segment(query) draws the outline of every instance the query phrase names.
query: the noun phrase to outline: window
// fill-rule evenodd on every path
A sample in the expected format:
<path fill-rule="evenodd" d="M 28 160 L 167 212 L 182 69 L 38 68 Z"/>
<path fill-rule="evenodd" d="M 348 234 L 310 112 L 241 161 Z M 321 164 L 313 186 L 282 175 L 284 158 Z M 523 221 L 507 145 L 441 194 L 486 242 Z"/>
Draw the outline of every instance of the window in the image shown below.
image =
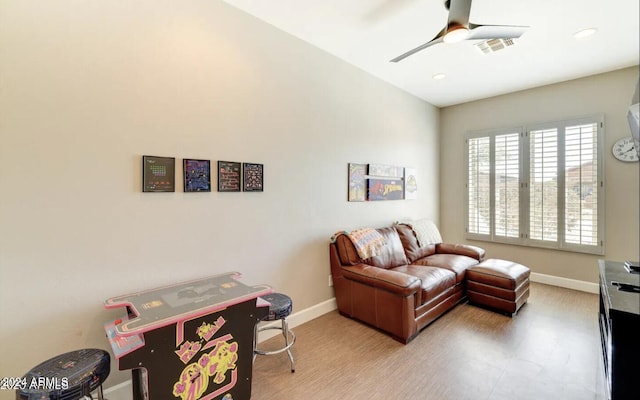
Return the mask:
<path fill-rule="evenodd" d="M 520 128 L 471 133 L 467 135 L 465 156 L 467 164 L 466 195 L 466 230 L 467 238 L 599 254 L 604 252 L 604 233 L 602 146 L 603 116 L 597 116 L 580 119 L 528 126 Z"/>

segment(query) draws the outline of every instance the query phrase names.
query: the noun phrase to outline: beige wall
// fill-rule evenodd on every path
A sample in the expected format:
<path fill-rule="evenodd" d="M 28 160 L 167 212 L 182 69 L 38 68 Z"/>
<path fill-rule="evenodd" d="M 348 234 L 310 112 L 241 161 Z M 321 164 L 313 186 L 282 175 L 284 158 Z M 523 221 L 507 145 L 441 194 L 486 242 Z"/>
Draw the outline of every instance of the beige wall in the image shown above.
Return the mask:
<path fill-rule="evenodd" d="M 328 238 L 338 230 L 367 226 L 384 226 L 399 218 L 438 217 L 438 109 L 368 75 L 346 63 L 218 1 L 14 1 L 0 1 L 0 376 L 17 376 L 51 356 L 82 347 L 109 348 L 101 325 L 122 313 L 102 309 L 107 297 L 233 270 L 243 272 L 246 284 L 268 284 L 294 298 L 294 312 L 333 298 L 329 282 Z M 194 158 L 264 163 L 266 190 L 262 193 L 182 193 L 180 177 L 176 193 L 141 193 L 141 158 L 142 154 Z M 360 203 L 346 202 L 348 162 L 369 162 L 416 167 L 419 180 L 419 200 Z M 113 372 L 108 387 L 121 381 L 128 375 Z M 14 398 L 10 391 L 0 391 L 0 399 Z"/>
<path fill-rule="evenodd" d="M 484 247 L 490 257 L 512 259 L 531 267 L 533 272 L 582 281 L 598 282 L 597 259 L 604 258 L 614 260 L 639 259 L 639 163 L 621 163 L 612 156 L 611 147 L 617 139 L 630 135 L 626 115 L 638 77 L 638 68 L 635 67 L 478 101 L 445 108 L 441 110 L 441 128 L 440 197 L 441 201 L 440 220 L 444 236 L 447 240 L 464 241 L 464 151 L 463 136 L 468 131 L 517 126 L 530 123 L 554 121 L 594 114 L 605 113 L 605 205 L 606 209 L 605 234 L 605 256 L 597 256 L 475 241 L 470 243 Z"/>
<path fill-rule="evenodd" d="M 328 285 L 328 237 L 337 230 L 388 224 L 397 218 L 437 217 L 447 241 L 463 241 L 462 135 L 467 131 L 604 112 L 606 117 L 607 259 L 638 258 L 638 166 L 616 162 L 608 151 L 615 140 L 629 133 L 624 118 L 638 70 L 629 69 L 439 110 L 392 87 L 339 60 L 217 1 L 28 1 L 0 0 L 0 376 L 16 376 L 53 355 L 81 347 L 108 347 L 101 324 L 121 313 L 103 310 L 102 301 L 111 296 L 232 270 L 242 271 L 248 284 L 267 283 L 293 297 L 296 311 L 308 308 L 334 296 Z M 142 154 L 196 158 L 257 162 L 265 164 L 265 193 L 182 193 L 180 177 L 176 193 L 156 194 L 140 193 Z M 419 200 L 352 204 L 346 201 L 347 162 L 374 162 L 416 167 L 419 177 Z M 535 272 L 594 282 L 597 257 L 474 242 L 487 248 L 491 256 L 510 258 L 530 265 Z M 128 377 L 113 371 L 109 387 Z M 13 398 L 11 391 L 0 391 L 0 400 Z"/>

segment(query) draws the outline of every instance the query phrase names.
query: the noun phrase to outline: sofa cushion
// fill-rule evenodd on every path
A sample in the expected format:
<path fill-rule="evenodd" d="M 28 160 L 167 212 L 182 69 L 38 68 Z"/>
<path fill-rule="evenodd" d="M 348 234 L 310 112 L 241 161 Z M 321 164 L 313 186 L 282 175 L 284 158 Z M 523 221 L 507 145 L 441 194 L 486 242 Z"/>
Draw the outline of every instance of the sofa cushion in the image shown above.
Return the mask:
<path fill-rule="evenodd" d="M 435 244 L 428 245 L 421 247 L 419 246 L 417 238 L 413 230 L 410 226 L 403 224 L 397 224 L 395 227 L 401 240 L 405 252 L 409 262 L 412 263 L 416 260 L 429 256 L 435 253 Z"/>
<path fill-rule="evenodd" d="M 464 280 L 467 268 L 475 265 L 479 262 L 473 258 L 461 255 L 451 254 L 434 254 L 414 262 L 414 264 L 437 267 L 446 269 L 455 273 L 456 277 L 456 283 L 460 283 Z"/>
<path fill-rule="evenodd" d="M 343 265 L 355 265 L 363 263 L 374 266 L 387 269 L 407 264 L 408 262 L 398 233 L 394 227 L 377 228 L 378 232 L 382 235 L 386 242 L 379 255 L 364 260 L 359 257 L 355 247 L 349 237 L 343 234 L 338 235 L 335 240 L 336 247 L 338 251 L 338 255 Z"/>
<path fill-rule="evenodd" d="M 365 261 L 367 264 L 386 269 L 408 264 L 404 249 L 398 233 L 394 227 L 386 227 L 377 229 L 379 233 L 383 236 L 386 242 L 379 255 L 371 258 Z"/>
<path fill-rule="evenodd" d="M 440 243 L 436 245 L 436 253 L 451 254 L 455 254 L 467 256 L 475 259 L 479 261 L 484 260 L 485 254 L 485 249 L 475 246 L 463 244 Z"/>
<path fill-rule="evenodd" d="M 454 287 L 456 283 L 456 275 L 452 271 L 442 268 L 418 265 L 404 265 L 392 269 L 393 271 L 402 272 L 408 275 L 414 276 L 421 279 L 422 300 L 422 304 L 428 303 L 435 298 Z"/>

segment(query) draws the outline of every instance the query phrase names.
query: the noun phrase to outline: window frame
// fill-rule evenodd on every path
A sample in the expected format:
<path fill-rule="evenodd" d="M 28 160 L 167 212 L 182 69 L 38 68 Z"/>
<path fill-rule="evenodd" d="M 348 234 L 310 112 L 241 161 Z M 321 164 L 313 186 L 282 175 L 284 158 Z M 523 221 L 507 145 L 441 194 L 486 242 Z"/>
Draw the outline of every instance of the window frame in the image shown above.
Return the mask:
<path fill-rule="evenodd" d="M 499 136 L 518 133 L 522 142 L 523 129 L 522 125 L 517 127 L 505 128 L 477 131 L 472 132 L 465 134 L 465 149 L 464 153 L 465 173 L 465 181 L 464 185 L 465 189 L 465 229 L 466 239 L 488 241 L 499 243 L 514 244 L 520 244 L 521 238 L 513 238 L 505 236 L 499 236 L 495 234 L 495 213 L 496 215 L 495 200 L 495 138 Z M 489 137 L 490 167 L 489 177 L 490 195 L 489 234 L 471 233 L 468 226 L 469 218 L 469 157 L 468 144 L 470 139 L 482 138 L 483 137 Z M 522 173 L 523 162 L 522 151 L 520 146 L 519 169 L 520 173 Z M 522 204 L 522 190 L 520 190 L 519 199 L 519 204 Z M 522 210 L 520 207 L 520 232 L 522 221 Z"/>
<path fill-rule="evenodd" d="M 464 137 L 464 211 L 464 230 L 466 239 L 557 250 L 602 255 L 605 251 L 605 205 L 604 138 L 605 127 L 604 114 L 597 114 L 587 116 L 548 122 L 528 124 L 520 126 L 467 132 Z M 595 135 L 597 142 L 595 148 L 597 191 L 597 230 L 596 245 L 568 243 L 566 239 L 566 218 L 565 195 L 567 189 L 565 179 L 567 150 L 565 146 L 566 127 L 596 124 L 597 131 Z M 530 132 L 552 128 L 558 129 L 558 134 L 557 199 L 557 236 L 555 242 L 530 238 L 530 176 L 531 170 L 530 149 Z M 519 226 L 519 237 L 496 236 L 496 189 L 495 185 L 496 163 L 496 137 L 510 133 L 519 133 L 519 194 L 518 198 Z M 470 214 L 469 171 L 469 141 L 483 137 L 489 137 L 490 165 L 490 213 L 489 234 L 474 233 L 470 232 L 469 221 Z"/>

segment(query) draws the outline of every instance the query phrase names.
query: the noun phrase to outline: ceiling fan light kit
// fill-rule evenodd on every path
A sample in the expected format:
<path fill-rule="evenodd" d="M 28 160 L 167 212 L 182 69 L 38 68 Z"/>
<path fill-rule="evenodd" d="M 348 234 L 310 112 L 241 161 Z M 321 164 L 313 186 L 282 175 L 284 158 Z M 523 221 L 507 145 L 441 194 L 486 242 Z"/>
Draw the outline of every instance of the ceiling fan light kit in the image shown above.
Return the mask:
<path fill-rule="evenodd" d="M 457 43 L 462 41 L 466 39 L 469 35 L 469 29 L 461 25 L 456 24 L 450 27 L 447 32 L 443 37 L 443 42 L 448 43 Z"/>
<path fill-rule="evenodd" d="M 498 25 L 477 25 L 469 21 L 472 0 L 447 0 L 444 5 L 449 11 L 448 20 L 446 26 L 432 39 L 428 42 L 417 47 L 391 60 L 391 62 L 398 62 L 422 50 L 442 42 L 449 43 L 454 43 L 466 40 L 488 40 L 499 39 L 510 40 L 518 38 L 527 30 L 528 26 Z"/>

